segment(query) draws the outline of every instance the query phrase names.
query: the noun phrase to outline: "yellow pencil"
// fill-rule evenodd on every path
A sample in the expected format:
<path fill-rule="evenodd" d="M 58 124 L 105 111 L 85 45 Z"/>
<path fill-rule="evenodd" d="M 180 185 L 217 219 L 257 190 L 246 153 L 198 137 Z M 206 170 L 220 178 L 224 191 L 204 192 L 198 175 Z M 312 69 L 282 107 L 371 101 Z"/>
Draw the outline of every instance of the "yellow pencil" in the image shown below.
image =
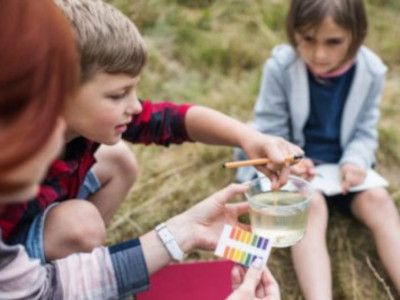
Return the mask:
<path fill-rule="evenodd" d="M 271 162 L 271 160 L 267 158 L 258 158 L 260 159 L 255 159 L 238 161 L 228 162 L 224 163 L 223 167 L 226 168 L 232 169 L 233 168 L 237 168 L 247 166 L 249 166 L 264 165 Z M 304 158 L 304 155 L 298 155 L 290 157 L 289 157 L 284 160 L 292 165 L 297 163 L 302 159 Z"/>

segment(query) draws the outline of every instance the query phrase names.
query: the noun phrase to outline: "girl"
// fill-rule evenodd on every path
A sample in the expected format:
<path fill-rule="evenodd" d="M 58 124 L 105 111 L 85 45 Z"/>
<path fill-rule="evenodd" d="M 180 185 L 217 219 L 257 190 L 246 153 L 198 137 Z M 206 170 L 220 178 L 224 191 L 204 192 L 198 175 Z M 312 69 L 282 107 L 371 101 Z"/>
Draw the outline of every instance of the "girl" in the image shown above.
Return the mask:
<path fill-rule="evenodd" d="M 312 201 L 306 234 L 302 240 L 291 249 L 296 272 L 306 299 L 332 299 L 330 265 L 325 237 L 328 217 L 327 204 L 346 212 L 350 212 L 372 231 L 379 255 L 396 288 L 400 293 L 400 219 L 394 203 L 384 188 L 373 188 L 357 193 L 348 193 L 349 188 L 363 182 L 367 169 L 372 167 L 375 161 L 375 152 L 378 146 L 377 127 L 379 112 L 379 105 L 386 72 L 386 67 L 376 55 L 362 44 L 367 32 L 367 20 L 363 0 L 292 0 L 287 19 L 287 35 L 291 44 L 276 47 L 264 67 L 260 93 L 255 106 L 254 126 L 262 132 L 281 136 L 304 148 L 307 158 L 303 163 L 292 170 L 296 173 L 301 173 L 310 178 L 314 175 L 314 163 L 335 163 L 339 165 L 342 179 L 343 194 L 335 197 L 326 197 L 318 192 Z M 238 176 L 241 181 L 247 180 L 254 176 L 254 171 L 247 169 L 240 172 Z"/>

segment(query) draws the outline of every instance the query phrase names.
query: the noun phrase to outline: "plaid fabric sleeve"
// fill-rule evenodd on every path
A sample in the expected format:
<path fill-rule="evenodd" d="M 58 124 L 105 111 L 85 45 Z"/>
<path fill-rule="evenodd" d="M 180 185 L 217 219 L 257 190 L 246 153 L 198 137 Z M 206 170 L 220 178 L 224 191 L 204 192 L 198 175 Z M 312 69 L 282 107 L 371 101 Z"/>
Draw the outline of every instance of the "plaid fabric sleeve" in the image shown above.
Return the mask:
<path fill-rule="evenodd" d="M 188 110 L 192 106 L 189 104 L 177 104 L 169 102 L 152 103 L 149 99 L 144 101 L 141 101 L 143 109 L 141 113 L 133 118 L 132 122 L 128 127 L 127 131 L 123 135 L 124 139 L 133 143 L 151 144 L 152 143 L 167 146 L 172 143 L 176 144 L 180 144 L 186 141 L 191 141 L 187 133 L 185 126 L 185 116 Z"/>

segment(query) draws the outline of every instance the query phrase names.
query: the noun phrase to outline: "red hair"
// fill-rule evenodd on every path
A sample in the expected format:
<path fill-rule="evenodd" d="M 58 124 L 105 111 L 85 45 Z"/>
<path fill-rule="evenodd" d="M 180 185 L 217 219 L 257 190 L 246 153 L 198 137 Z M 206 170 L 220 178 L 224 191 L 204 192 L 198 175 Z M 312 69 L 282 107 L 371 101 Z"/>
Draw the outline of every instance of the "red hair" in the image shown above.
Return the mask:
<path fill-rule="evenodd" d="M 66 98 L 70 97 L 77 87 L 79 72 L 78 61 L 74 39 L 69 23 L 51 0 L 1 0 L 0 5 L 0 107 L 0 175 L 5 172 L 20 165 L 41 149 L 53 131 L 55 123 L 61 112 Z M 3 191 L 6 186 L 1 186 Z"/>

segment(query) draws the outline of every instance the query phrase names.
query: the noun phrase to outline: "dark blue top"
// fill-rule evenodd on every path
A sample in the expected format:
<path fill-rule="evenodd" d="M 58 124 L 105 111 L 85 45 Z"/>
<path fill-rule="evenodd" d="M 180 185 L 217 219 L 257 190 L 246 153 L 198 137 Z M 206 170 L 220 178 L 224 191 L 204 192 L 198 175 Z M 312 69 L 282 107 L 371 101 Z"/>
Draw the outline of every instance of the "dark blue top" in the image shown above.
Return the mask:
<path fill-rule="evenodd" d="M 304 128 L 305 144 L 304 148 L 306 156 L 311 158 L 318 162 L 336 163 L 340 160 L 342 153 L 342 149 L 340 143 L 340 134 L 343 109 L 350 89 L 355 70 L 355 65 L 345 73 L 337 77 L 326 79 L 321 79 L 317 78 L 308 70 L 310 102 L 310 110 L 309 117 Z"/>

